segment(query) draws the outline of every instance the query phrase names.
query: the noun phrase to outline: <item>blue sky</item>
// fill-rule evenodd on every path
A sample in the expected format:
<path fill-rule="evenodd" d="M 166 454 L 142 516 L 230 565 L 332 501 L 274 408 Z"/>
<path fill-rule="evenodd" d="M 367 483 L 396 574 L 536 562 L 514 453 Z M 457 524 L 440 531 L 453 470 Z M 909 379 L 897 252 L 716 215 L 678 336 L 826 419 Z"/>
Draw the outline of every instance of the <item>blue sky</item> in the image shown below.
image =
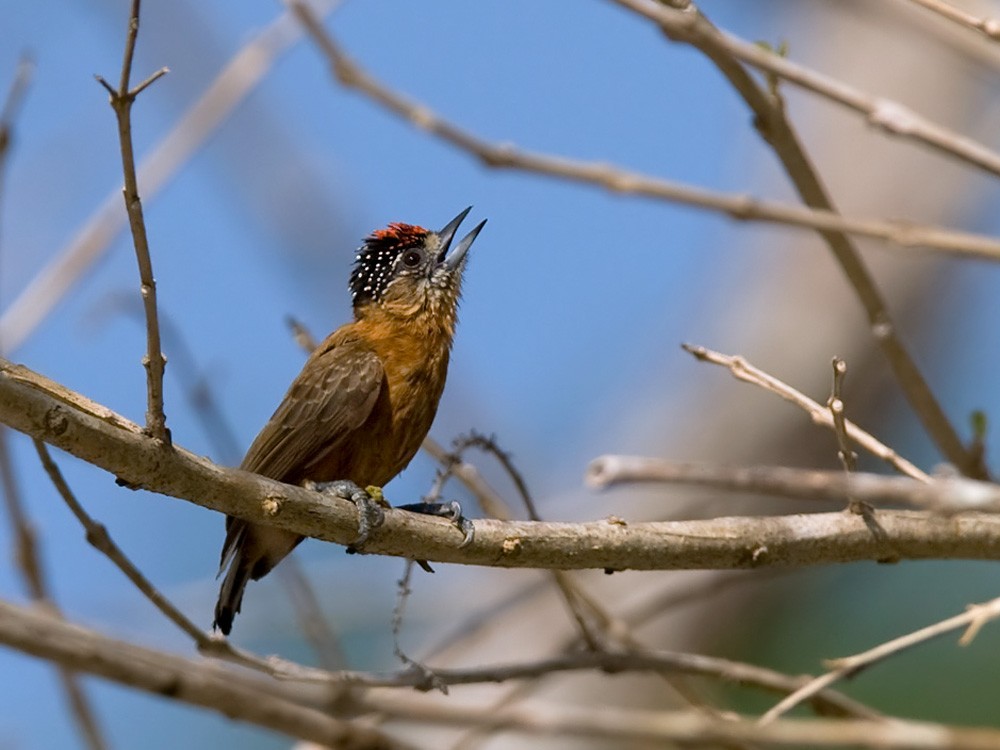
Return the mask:
<path fill-rule="evenodd" d="M 162 312 L 182 336 L 201 375 L 208 378 L 242 449 L 268 417 L 303 360 L 283 321 L 292 314 L 320 336 L 350 317 L 347 283 L 354 248 L 365 234 L 393 220 L 438 227 L 472 203 L 471 221 L 490 220 L 471 254 L 449 383 L 433 433 L 442 443 L 470 428 L 499 436 L 542 497 L 579 486 L 585 464 L 595 453 L 629 447 L 621 417 L 668 379 L 681 391 L 687 378 L 704 377 L 679 351 L 678 344 L 719 335 L 711 310 L 729 286 L 766 269 L 766 263 L 728 249 L 733 226 L 718 216 L 518 173 L 491 171 L 333 83 L 317 51 L 306 43 L 294 47 L 146 210 Z M 606 2 L 413 3 L 375 0 L 344 3 L 329 24 L 351 55 L 376 76 L 486 139 L 627 168 L 723 190 L 749 191 L 773 177 L 742 107 L 698 53 L 663 41 L 648 25 Z M 9 81 L 21 50 L 29 50 L 38 65 L 7 171 L 0 240 L 0 309 L 5 306 L 121 182 L 114 118 L 93 73 L 117 79 L 127 8 L 123 2 L 0 1 L 0 87 Z M 146 406 L 136 269 L 129 238 L 121 235 L 13 357 L 141 423 Z M 222 519 L 185 503 L 115 488 L 113 478 L 60 454 L 59 461 L 80 497 L 150 577 L 202 624 L 210 624 Z M 165 65 L 173 71 L 141 96 L 133 111 L 137 153 L 148 151 L 249 36 L 282 11 L 275 2 L 169 3 L 147 0 L 135 67 L 137 78 Z M 29 441 L 11 441 L 56 597 L 74 619 L 127 637 L 187 653 L 190 649 L 83 539 L 80 530 L 41 475 Z M 250 747 L 284 747 L 283 739 L 234 728 L 227 721 L 90 681 L 113 746 L 172 747 L 213 738 Z M 0 650 L 0 747 L 73 747 L 73 728 L 59 710 L 54 676 L 43 664 Z M 348 597 L 364 600 L 383 633 L 398 566 L 394 561 L 352 559 L 330 545 L 310 543 L 300 551 L 308 570 L 337 571 Z M 251 589 L 236 637 L 262 651 L 293 646 L 294 623 L 272 583 Z M 795 18 L 781 3 L 753 4 L 767 10 L 747 15 L 742 3 L 706 4 L 717 22 L 753 40 L 793 34 Z M 168 338 L 167 415 L 176 442 L 223 461 L 188 406 Z M 397 502 L 415 499 L 429 486 L 434 466 L 420 456 L 386 493 Z M 0 564 L 0 597 L 21 600 L 23 589 L 10 563 Z M 991 267 L 969 276 L 983 298 L 996 286 Z M 366 627 L 366 619 L 344 612 L 333 616 L 347 632 Z M 983 401 L 947 385 L 961 407 Z M 331 611 L 342 593 L 329 592 Z"/>

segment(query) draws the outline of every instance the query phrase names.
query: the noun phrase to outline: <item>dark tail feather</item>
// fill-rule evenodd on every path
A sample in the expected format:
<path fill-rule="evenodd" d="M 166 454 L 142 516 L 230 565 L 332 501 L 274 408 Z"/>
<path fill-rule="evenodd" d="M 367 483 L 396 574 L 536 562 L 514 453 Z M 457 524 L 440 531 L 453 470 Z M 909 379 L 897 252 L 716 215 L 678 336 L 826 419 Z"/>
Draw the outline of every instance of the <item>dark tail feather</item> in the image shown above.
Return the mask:
<path fill-rule="evenodd" d="M 237 552 L 233 560 L 220 588 L 219 598 L 216 605 L 213 627 L 218 628 L 223 634 L 228 636 L 231 631 L 234 618 L 240 611 L 244 590 L 251 577 L 253 562 Z"/>

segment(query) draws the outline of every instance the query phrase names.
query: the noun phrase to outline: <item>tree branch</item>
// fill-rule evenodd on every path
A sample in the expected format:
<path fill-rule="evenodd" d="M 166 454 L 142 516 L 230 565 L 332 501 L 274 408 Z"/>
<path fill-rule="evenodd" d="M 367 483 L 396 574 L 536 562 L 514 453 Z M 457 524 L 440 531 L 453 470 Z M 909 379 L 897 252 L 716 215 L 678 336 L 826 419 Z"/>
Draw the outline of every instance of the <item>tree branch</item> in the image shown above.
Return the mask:
<path fill-rule="evenodd" d="M 211 662 L 188 659 L 155 651 L 105 636 L 29 609 L 0 601 L 0 643 L 80 672 L 85 672 L 165 698 L 213 710 L 229 718 L 253 724 L 331 747 L 342 747 L 357 750 L 403 750 L 412 746 L 392 739 L 378 731 L 334 718 L 307 703 L 321 704 L 325 696 L 324 691 L 262 678 Z"/>
<path fill-rule="evenodd" d="M 723 193 L 633 172 L 604 163 L 586 162 L 518 149 L 508 144 L 491 143 L 442 118 L 425 105 L 405 98 L 368 74 L 346 55 L 315 14 L 302 0 L 285 0 L 287 5 L 296 13 L 330 64 L 332 73 L 342 85 L 356 89 L 373 101 L 413 125 L 468 153 L 490 168 L 519 170 L 597 186 L 614 193 L 643 196 L 723 213 L 736 220 L 774 223 L 823 231 L 838 231 L 881 240 L 900 247 L 923 247 L 974 257 L 1000 260 L 1000 242 L 993 238 L 907 222 L 849 218 L 822 207 L 805 207 L 758 199 L 747 195 Z"/>
<path fill-rule="evenodd" d="M 750 74 L 736 56 L 733 44 L 692 4 L 684 13 L 642 0 L 614 0 L 619 4 L 655 22 L 669 39 L 689 44 L 704 54 L 726 78 L 754 114 L 755 127 L 763 140 L 771 147 L 803 202 L 811 208 L 837 212 L 829 192 L 814 167 L 785 111 L 784 102 L 776 90 L 765 89 Z M 872 336 L 881 348 L 904 395 L 929 436 L 945 458 L 964 473 L 975 476 L 978 468 L 899 335 L 882 294 L 856 247 L 846 233 L 836 230 L 822 230 L 818 233 L 826 243 L 854 291 L 866 314 Z M 999 157 L 996 172 L 1000 173 Z"/>
<path fill-rule="evenodd" d="M 858 516 L 836 513 L 759 518 L 724 518 L 701 521 L 626 523 L 616 519 L 578 524 L 477 520 L 475 542 L 462 548 L 462 534 L 449 522 L 412 513 L 388 511 L 384 523 L 374 534 L 365 551 L 414 559 L 500 567 L 559 569 L 721 569 L 804 565 L 881 559 L 884 551 Z M 349 545 L 357 536 L 357 512 L 351 503 L 238 470 L 221 467 L 179 448 L 166 451 L 131 421 L 25 368 L 0 359 L 0 422 L 64 450 L 114 474 L 122 484 L 184 499 L 212 510 L 340 544 Z M 888 542 L 903 558 L 996 559 L 1000 553 L 1000 518 L 975 515 L 947 518 L 925 513 L 883 511 L 878 515 Z M 936 492 L 943 503 L 950 497 L 950 483 L 913 484 L 921 492 Z M 985 493 L 1000 494 L 1000 488 L 984 483 L 974 483 Z M 856 485 L 843 488 L 860 496 Z"/>
<path fill-rule="evenodd" d="M 699 346 L 682 343 L 682 348 L 699 360 L 726 367 L 736 379 L 755 385 L 775 394 L 806 411 L 814 423 L 836 431 L 836 426 L 831 411 L 799 391 L 770 374 L 756 367 L 742 356 L 727 355 Z M 870 453 L 886 462 L 899 472 L 926 483 L 932 479 L 919 468 L 852 422 L 844 418 L 844 428 L 849 438 Z"/>
<path fill-rule="evenodd" d="M 586 480 L 590 486 L 603 489 L 618 484 L 647 482 L 692 485 L 727 491 L 770 495 L 788 498 L 827 502 L 856 500 L 875 505 L 902 504 L 943 514 L 988 512 L 1000 514 L 1000 485 L 955 476 L 938 478 L 925 483 L 902 477 L 892 477 L 869 473 L 852 473 L 766 466 L 735 467 L 677 462 L 648 457 L 608 455 L 596 458 L 587 469 Z"/>

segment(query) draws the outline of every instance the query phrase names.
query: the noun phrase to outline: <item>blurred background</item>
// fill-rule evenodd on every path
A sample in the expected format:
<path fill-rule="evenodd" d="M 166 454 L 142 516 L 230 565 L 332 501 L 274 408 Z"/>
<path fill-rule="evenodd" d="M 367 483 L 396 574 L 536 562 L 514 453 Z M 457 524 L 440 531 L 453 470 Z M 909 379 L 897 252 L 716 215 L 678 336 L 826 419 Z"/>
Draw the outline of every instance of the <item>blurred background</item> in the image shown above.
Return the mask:
<path fill-rule="evenodd" d="M 848 359 L 847 415 L 928 471 L 940 462 L 872 344 L 860 305 L 819 239 L 807 232 L 730 221 L 714 214 L 516 172 L 492 171 L 332 82 L 324 60 L 276 2 L 145 1 L 134 80 L 166 65 L 172 71 L 141 96 L 132 113 L 137 154 L 152 153 L 241 48 L 265 33 L 275 60 L 177 171 L 143 195 L 165 334 L 167 418 L 176 444 L 224 463 L 236 464 L 304 361 L 284 319 L 293 315 L 319 337 L 350 318 L 347 282 L 354 249 L 368 232 L 395 220 L 438 228 L 468 204 L 490 222 L 472 252 L 448 386 L 431 435 L 443 444 L 472 429 L 494 436 L 523 472 L 546 519 L 684 518 L 800 510 L 796 504 L 674 491 L 593 493 L 581 484 L 587 462 L 600 453 L 632 452 L 689 460 L 837 467 L 835 439 L 791 407 L 681 352 L 681 341 L 737 353 L 823 402 L 829 393 L 831 356 Z M 336 6 L 326 23 L 355 60 L 387 84 L 487 140 L 624 168 L 715 189 L 797 202 L 744 106 L 705 59 L 611 2 L 409 2 L 370 0 Z M 22 52 L 35 59 L 34 79 L 17 119 L 0 208 L 0 298 L 6 355 L 141 423 L 145 411 L 144 332 L 131 239 L 118 230 L 39 323 L 12 334 L 15 301 L 106 203 L 122 218 L 120 157 L 113 114 L 93 74 L 118 79 L 128 7 L 122 0 L 0 0 L 0 91 L 9 85 Z M 995 565 L 948 562 L 856 565 L 782 573 L 583 573 L 578 578 L 616 614 L 646 609 L 635 631 L 648 644 L 744 659 L 794 673 L 818 671 L 822 659 L 859 651 L 998 594 Z M 946 25 L 907 1 L 706 0 L 701 7 L 718 25 L 746 39 L 788 43 L 790 57 L 998 148 L 1000 48 Z M 972 409 L 997 415 L 999 267 L 861 242 L 906 341 L 965 438 Z M 868 130 L 860 118 L 784 85 L 791 118 L 839 207 L 851 216 L 902 218 L 996 234 L 996 185 L 989 176 Z M 439 565 L 436 575 L 415 578 L 401 645 L 415 657 L 484 611 L 503 622 L 431 663 L 468 664 L 549 653 L 575 631 L 546 575 Z M 59 453 L 57 459 L 78 496 L 145 573 L 198 624 L 211 625 L 223 518 L 194 505 L 115 486 L 113 477 Z M 11 434 L 9 444 L 55 598 L 70 619 L 129 640 L 188 655 L 193 649 L 85 539 L 42 471 L 29 440 Z M 990 684 L 1000 664 L 996 627 L 964 649 L 947 639 L 865 673 L 845 689 L 885 711 L 931 720 L 1000 725 Z M 393 669 L 390 614 L 403 561 L 346 555 L 341 547 L 308 540 L 295 554 L 353 668 Z M 111 747 L 289 747 L 289 739 L 88 678 L 85 682 Z M 51 665 L 0 649 L 0 748 L 72 748 L 80 744 Z M 249 588 L 233 639 L 247 648 L 315 663 L 280 576 L 273 575 Z M 677 700 L 664 684 L 647 678 L 576 677 L 541 687 L 560 699 L 661 707 Z M 392 503 L 414 502 L 432 486 L 436 463 L 423 453 L 385 491 Z M 760 710 L 774 698 L 703 683 L 694 690 L 737 710 Z M 231 447 L 207 430 L 191 393 L 208 386 L 233 438 Z M 27 599 L 11 553 L 0 559 L 0 599 Z M 513 502 L 513 489 L 484 457 L 481 470 Z M 456 484 L 448 487 L 472 517 L 481 513 Z M 977 13 L 1000 15 L 1000 3 L 961 3 Z M 0 546 L 14 548 L 4 521 Z"/>

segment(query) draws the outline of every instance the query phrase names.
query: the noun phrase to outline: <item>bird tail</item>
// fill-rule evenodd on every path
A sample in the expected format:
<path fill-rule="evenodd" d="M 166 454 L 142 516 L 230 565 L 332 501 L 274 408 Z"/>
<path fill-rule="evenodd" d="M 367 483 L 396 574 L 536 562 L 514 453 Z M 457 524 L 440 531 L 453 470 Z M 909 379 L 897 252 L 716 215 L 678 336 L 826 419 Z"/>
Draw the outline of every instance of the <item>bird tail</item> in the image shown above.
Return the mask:
<path fill-rule="evenodd" d="M 254 562 L 246 552 L 244 545 L 247 536 L 248 524 L 228 516 L 227 521 L 227 536 L 221 557 L 219 575 L 228 564 L 229 568 L 221 585 L 212 628 L 218 628 L 225 635 L 229 635 L 236 614 L 240 611 L 244 590 L 251 577 Z"/>
<path fill-rule="evenodd" d="M 230 634 L 235 616 L 240 610 L 244 591 L 251 576 L 252 563 L 241 555 L 232 563 L 221 586 L 218 600 L 215 609 L 215 616 L 213 627 L 218 628 L 225 636 Z"/>
<path fill-rule="evenodd" d="M 220 588 L 213 626 L 226 635 L 230 633 L 235 615 L 240 612 L 244 591 L 248 582 L 262 578 L 302 540 L 301 536 L 275 528 L 256 525 L 231 517 L 227 517 L 226 529 L 227 533 L 221 557 L 219 575 L 228 568 Z"/>

